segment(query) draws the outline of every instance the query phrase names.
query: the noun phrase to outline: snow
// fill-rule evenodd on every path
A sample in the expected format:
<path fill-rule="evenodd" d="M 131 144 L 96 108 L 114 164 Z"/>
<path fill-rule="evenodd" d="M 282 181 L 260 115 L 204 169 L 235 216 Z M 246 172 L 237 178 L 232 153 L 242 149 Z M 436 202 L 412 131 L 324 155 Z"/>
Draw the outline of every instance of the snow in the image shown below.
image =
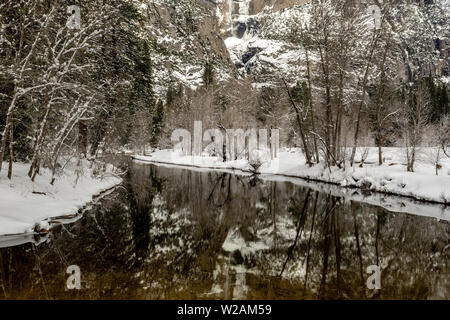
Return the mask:
<path fill-rule="evenodd" d="M 329 170 L 321 163 L 310 168 L 306 164 L 303 156 L 299 149 L 293 148 L 281 150 L 278 160 L 264 163 L 257 172 L 262 175 L 262 179 L 281 180 L 285 181 L 290 179 L 295 183 L 303 184 L 307 181 L 312 181 L 316 183 L 310 183 L 315 189 L 359 201 L 381 206 L 391 211 L 422 215 L 450 221 L 450 159 L 445 159 L 441 161 L 442 168 L 436 177 L 434 165 L 428 164 L 425 157 L 417 162 L 415 172 L 407 172 L 404 163 L 404 150 L 400 148 L 383 148 L 383 156 L 386 162 L 381 166 L 377 165 L 377 148 L 369 148 L 369 153 L 363 167 L 359 166 L 362 150 L 358 150 L 355 167 L 342 169 L 336 167 Z M 253 170 L 246 160 L 242 159 L 228 162 L 223 162 L 216 157 L 205 157 L 183 156 L 169 150 L 157 150 L 148 156 L 134 155 L 135 160 L 158 164 L 187 166 L 199 169 L 230 170 L 237 170 L 241 172 L 248 173 Z M 348 188 L 356 188 L 375 192 L 370 194 L 355 192 Z M 333 187 L 324 187 L 316 182 L 332 183 Z M 424 147 L 422 154 L 431 152 Z"/>
<path fill-rule="evenodd" d="M 51 218 L 76 214 L 78 210 L 88 203 L 92 201 L 92 197 L 101 193 L 121 183 L 121 178 L 112 174 L 112 167 L 110 166 L 102 178 L 95 178 L 91 176 L 91 170 L 85 169 L 84 175 L 80 177 L 75 185 L 76 174 L 72 171 L 68 170 L 65 174 L 57 179 L 53 186 L 49 182 L 51 178 L 51 172 L 46 169 L 41 169 L 40 175 L 36 176 L 34 184 L 27 174 L 29 168 L 29 164 L 19 163 L 15 163 L 12 180 L 7 179 L 5 169 L 0 175 L 0 235 L 9 235 L 33 232 L 34 227 L 38 224 L 43 228 L 47 228 L 48 224 L 45 220 Z M 44 194 L 37 194 L 32 192 L 46 193 Z"/>
<path fill-rule="evenodd" d="M 291 19 L 296 18 L 305 23 L 309 20 L 309 16 L 306 11 L 304 6 L 295 6 L 285 10 L 274 12 L 270 6 L 266 6 L 264 10 L 255 15 L 249 15 L 249 11 L 248 2 L 239 2 L 239 14 L 233 17 L 233 21 L 246 25 L 246 30 L 241 39 L 236 37 L 235 29 L 231 33 L 231 37 L 225 38 L 225 44 L 230 55 L 231 61 L 237 66 L 239 71 L 242 76 L 246 74 L 259 75 L 259 77 L 253 78 L 253 88 L 272 87 L 279 79 L 278 74 L 282 74 L 285 78 L 298 80 L 299 75 L 305 74 L 305 65 L 300 61 L 304 56 L 304 50 L 300 47 L 295 47 L 286 40 L 286 36 L 290 31 L 292 27 L 292 23 Z M 311 54 L 310 59 L 315 61 L 315 56 Z"/>
<path fill-rule="evenodd" d="M 244 43 L 244 40 L 240 39 L 236 37 L 230 37 L 226 39 L 225 40 L 225 44 L 227 48 L 232 48 L 240 45 Z"/>

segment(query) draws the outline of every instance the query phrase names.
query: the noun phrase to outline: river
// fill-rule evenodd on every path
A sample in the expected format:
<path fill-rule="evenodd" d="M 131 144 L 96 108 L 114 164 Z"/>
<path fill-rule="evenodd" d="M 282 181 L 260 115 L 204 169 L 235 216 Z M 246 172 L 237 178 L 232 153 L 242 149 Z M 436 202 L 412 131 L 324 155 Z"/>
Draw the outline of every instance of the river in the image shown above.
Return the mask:
<path fill-rule="evenodd" d="M 344 197 L 335 192 L 298 182 L 232 173 L 161 166 L 131 162 L 123 184 L 79 217 L 62 221 L 47 235 L 24 235 L 15 239 L 0 239 L 0 299 L 450 299 L 449 262 L 450 221 L 424 216 L 419 212 L 396 212 L 389 207 Z M 80 267 L 81 290 L 68 290 L 66 284 L 68 277 L 67 268 L 73 265 Z M 378 266 L 379 273 L 366 272 L 369 266 Z M 369 284 L 376 284 L 374 275 L 379 275 L 379 290 Z"/>

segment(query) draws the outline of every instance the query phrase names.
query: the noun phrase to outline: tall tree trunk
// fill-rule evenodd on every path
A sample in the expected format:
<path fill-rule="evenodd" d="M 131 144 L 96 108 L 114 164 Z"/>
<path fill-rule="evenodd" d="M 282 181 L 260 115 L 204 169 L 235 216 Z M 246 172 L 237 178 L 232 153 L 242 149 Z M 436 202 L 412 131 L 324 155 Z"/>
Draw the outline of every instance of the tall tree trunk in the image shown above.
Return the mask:
<path fill-rule="evenodd" d="M 325 140 L 327 153 L 326 158 L 327 163 L 330 164 L 330 158 L 334 158 L 334 155 L 331 154 L 332 150 L 331 141 L 332 116 L 331 93 L 331 87 L 329 70 L 328 51 L 327 52 L 328 39 L 325 34 L 324 44 L 325 50 L 323 50 L 321 44 L 318 45 L 319 49 L 322 71 L 324 75 L 325 82 L 326 102 L 326 118 L 325 129 L 326 135 Z M 328 32 L 325 29 L 324 33 Z M 333 165 L 336 163 L 332 163 Z"/>
<path fill-rule="evenodd" d="M 0 173 L 2 169 L 2 167 L 3 162 L 5 151 L 6 153 L 6 143 L 9 133 L 9 119 L 7 119 L 2 135 L 1 147 L 0 154 Z"/>
<path fill-rule="evenodd" d="M 83 119 L 78 122 L 79 142 L 78 140 L 79 151 L 84 158 L 88 157 L 87 156 L 88 135 L 88 128 L 86 123 Z"/>
<path fill-rule="evenodd" d="M 33 156 L 29 170 L 28 175 L 34 182 L 34 176 L 35 178 L 38 168 L 38 163 L 40 163 L 40 154 L 46 135 L 48 120 L 52 108 L 51 99 L 48 95 L 48 91 L 47 89 L 45 94 L 46 98 L 46 111 L 44 117 L 42 121 L 40 130 L 37 143 L 34 150 Z"/>
<path fill-rule="evenodd" d="M 366 93 L 368 78 L 372 61 L 374 54 L 375 49 L 378 42 L 379 37 L 375 31 L 374 36 L 371 47 L 364 75 L 361 91 L 360 103 L 358 108 L 356 126 L 354 136 L 354 144 L 352 148 L 352 151 L 350 165 L 353 166 L 356 153 L 356 150 L 358 142 L 360 127 L 362 110 L 365 102 Z"/>
<path fill-rule="evenodd" d="M 389 41 L 385 46 L 381 68 L 381 72 L 380 77 L 378 94 L 377 101 L 377 134 L 378 156 L 378 160 L 380 167 L 383 163 L 382 150 L 383 139 L 382 132 L 383 121 L 384 123 L 382 111 L 384 104 L 383 98 L 384 94 L 386 76 L 385 78 L 385 64 L 387 56 L 387 53 L 389 49 Z"/>
<path fill-rule="evenodd" d="M 13 129 L 13 123 L 11 120 L 9 139 L 9 163 L 8 174 L 8 178 L 10 181 L 12 177 L 13 163 L 13 146 L 14 142 Z"/>
<path fill-rule="evenodd" d="M 301 139 L 304 147 L 304 151 L 306 159 L 306 163 L 311 167 L 313 164 L 311 160 L 311 155 L 309 150 L 308 141 L 304 131 L 303 124 L 302 115 L 291 94 L 290 89 L 286 82 L 284 78 L 283 77 L 283 82 L 287 92 L 290 101 L 296 114 L 296 116 L 299 128 Z"/>
<path fill-rule="evenodd" d="M 340 156 L 340 146 L 341 128 L 343 108 L 343 93 L 344 81 L 344 77 L 342 69 L 341 68 L 339 75 L 339 93 L 338 98 L 339 96 L 336 116 L 336 120 L 334 136 L 333 141 L 333 152 L 335 157 L 339 162 Z"/>
<path fill-rule="evenodd" d="M 315 124 L 315 119 L 313 103 L 312 90 L 312 84 L 311 73 L 309 55 L 309 51 L 307 45 L 305 45 L 306 64 L 307 70 L 308 93 L 310 113 L 311 115 L 311 123 L 312 131 L 316 133 Z M 316 135 L 313 135 L 313 143 L 316 163 L 320 163 L 320 155 L 319 155 L 317 139 Z M 302 30 L 302 34 L 303 36 L 303 32 Z"/>
<path fill-rule="evenodd" d="M 18 96 L 17 92 L 15 92 L 7 112 L 5 126 L 3 130 L 2 135 L 0 154 L 0 173 L 1 171 L 5 153 L 6 151 L 6 142 L 8 138 L 8 136 L 10 132 L 10 128 L 13 116 L 13 114 L 15 107 L 15 103 L 18 97 Z"/>

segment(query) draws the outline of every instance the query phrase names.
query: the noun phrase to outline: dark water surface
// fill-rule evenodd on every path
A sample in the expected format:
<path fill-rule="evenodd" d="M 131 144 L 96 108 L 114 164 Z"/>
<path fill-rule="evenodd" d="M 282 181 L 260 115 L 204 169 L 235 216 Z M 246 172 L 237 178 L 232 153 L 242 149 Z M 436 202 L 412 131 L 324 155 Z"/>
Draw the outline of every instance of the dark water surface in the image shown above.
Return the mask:
<path fill-rule="evenodd" d="M 29 237 L 28 243 L 0 249 L 0 299 L 259 299 L 449 299 L 450 223 L 432 218 L 387 211 L 383 208 L 341 198 L 288 182 L 277 182 L 220 172 L 202 172 L 132 163 L 123 185 L 75 222 L 58 226 L 45 238 Z M 66 290 L 67 268 L 75 264 L 81 269 L 81 290 Z M 371 265 L 381 266 L 381 290 L 369 290 L 366 284 L 370 274 L 365 271 Z"/>

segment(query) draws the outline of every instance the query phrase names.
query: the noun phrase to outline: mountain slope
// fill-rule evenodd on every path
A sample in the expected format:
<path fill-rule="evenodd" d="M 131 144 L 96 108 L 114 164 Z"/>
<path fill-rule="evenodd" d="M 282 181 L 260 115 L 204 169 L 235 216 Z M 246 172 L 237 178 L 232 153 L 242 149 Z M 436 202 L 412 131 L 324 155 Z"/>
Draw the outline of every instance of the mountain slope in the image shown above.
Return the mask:
<path fill-rule="evenodd" d="M 291 28 L 290 20 L 296 17 L 307 24 L 308 18 L 306 13 L 307 1 L 301 0 L 297 1 L 229 0 L 218 0 L 216 14 L 232 60 L 243 76 L 247 75 L 251 77 L 253 82 L 260 85 L 271 85 L 282 75 L 286 77 L 297 77 L 302 70 L 299 66 L 303 58 L 301 48 L 294 47 L 286 40 L 290 33 L 296 31 Z M 450 50 L 449 7 L 440 1 L 399 1 L 392 6 L 388 20 L 394 27 L 401 42 L 396 44 L 403 49 L 404 73 L 400 77 L 407 82 L 412 81 L 418 77 L 432 75 L 445 84 L 449 82 L 449 54 Z M 363 6 L 369 8 L 372 2 L 368 1 Z"/>

